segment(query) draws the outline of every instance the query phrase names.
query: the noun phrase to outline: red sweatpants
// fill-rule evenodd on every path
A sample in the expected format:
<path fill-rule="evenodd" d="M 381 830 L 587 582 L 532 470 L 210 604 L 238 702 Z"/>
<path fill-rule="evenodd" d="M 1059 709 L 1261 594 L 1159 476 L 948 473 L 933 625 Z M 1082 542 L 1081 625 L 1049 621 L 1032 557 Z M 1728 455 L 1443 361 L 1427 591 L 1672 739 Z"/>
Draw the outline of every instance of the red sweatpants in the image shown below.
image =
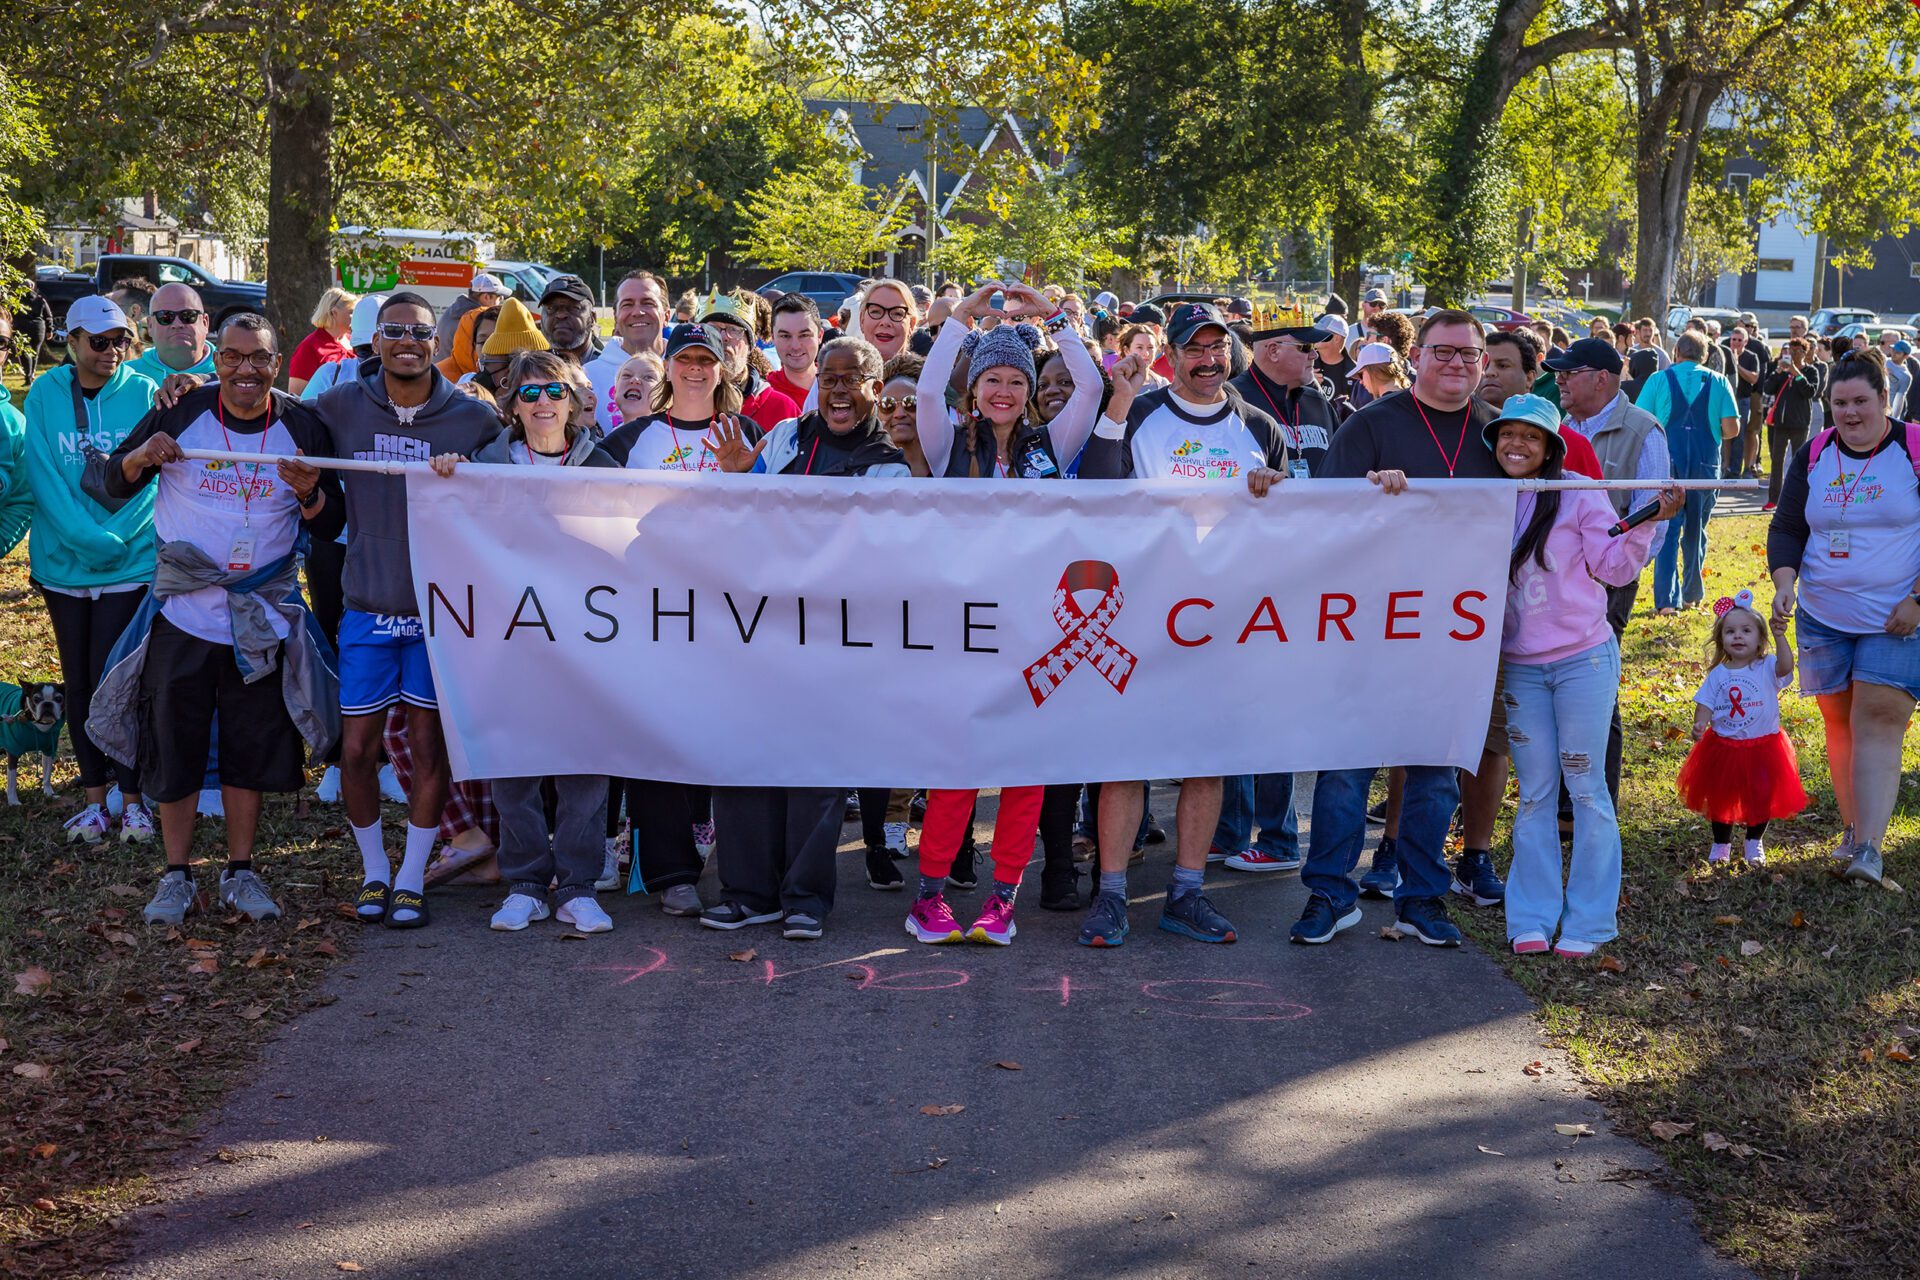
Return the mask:
<path fill-rule="evenodd" d="M 1017 884 L 1032 856 L 1045 790 L 1044 785 L 1002 788 L 991 847 L 996 881 Z M 974 790 L 929 790 L 919 846 L 919 862 L 922 876 L 943 877 L 949 873 L 959 851 L 978 791 Z"/>

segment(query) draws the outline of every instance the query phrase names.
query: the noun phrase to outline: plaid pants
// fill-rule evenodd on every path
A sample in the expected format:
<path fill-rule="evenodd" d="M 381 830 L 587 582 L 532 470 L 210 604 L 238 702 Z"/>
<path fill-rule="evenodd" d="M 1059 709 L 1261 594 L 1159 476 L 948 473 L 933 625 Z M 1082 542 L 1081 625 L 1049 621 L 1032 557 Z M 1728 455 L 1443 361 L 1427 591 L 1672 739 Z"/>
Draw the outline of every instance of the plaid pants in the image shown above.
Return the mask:
<path fill-rule="evenodd" d="M 451 840 L 463 832 L 477 828 L 483 830 L 491 843 L 498 844 L 499 826 L 490 781 L 469 781 L 451 783 L 447 804 L 442 812 L 439 831 L 442 840 Z M 385 749 L 403 790 L 410 794 L 413 766 L 408 737 L 406 710 L 397 705 L 389 709 L 383 735 Z"/>

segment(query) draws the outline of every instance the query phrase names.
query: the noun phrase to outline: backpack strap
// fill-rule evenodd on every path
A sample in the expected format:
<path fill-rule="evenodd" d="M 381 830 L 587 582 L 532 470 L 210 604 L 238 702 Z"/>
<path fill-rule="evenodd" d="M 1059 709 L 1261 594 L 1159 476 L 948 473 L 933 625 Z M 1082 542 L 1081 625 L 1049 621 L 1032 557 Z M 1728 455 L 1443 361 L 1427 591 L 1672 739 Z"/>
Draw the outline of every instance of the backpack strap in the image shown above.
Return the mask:
<path fill-rule="evenodd" d="M 1829 427 L 1823 429 L 1814 436 L 1809 446 L 1809 472 L 1835 434 L 1836 428 Z"/>
<path fill-rule="evenodd" d="M 1898 422 L 1904 429 L 1904 445 L 1917 478 L 1920 478 L 1920 421 Z M 1836 429 L 1830 427 L 1824 429 L 1815 436 L 1809 445 L 1809 471 L 1836 433 Z"/>

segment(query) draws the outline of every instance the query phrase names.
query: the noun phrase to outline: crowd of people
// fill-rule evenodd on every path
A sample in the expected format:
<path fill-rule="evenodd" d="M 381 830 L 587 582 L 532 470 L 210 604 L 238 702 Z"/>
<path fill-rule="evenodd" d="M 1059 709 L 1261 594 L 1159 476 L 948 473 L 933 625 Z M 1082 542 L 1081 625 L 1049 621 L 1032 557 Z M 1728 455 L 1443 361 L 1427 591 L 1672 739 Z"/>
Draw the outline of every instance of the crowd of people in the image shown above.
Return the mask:
<path fill-rule="evenodd" d="M 1378 769 L 1321 771 L 1302 853 L 1291 774 L 1181 780 L 1161 929 L 1208 944 L 1238 936 L 1204 890 L 1209 864 L 1243 875 L 1298 870 L 1310 894 L 1291 939 L 1320 945 L 1359 921 L 1358 897 L 1391 898 L 1401 932 L 1438 947 L 1461 943 L 1447 902 L 1504 908 L 1513 950 L 1584 957 L 1617 936 L 1620 643 L 1649 562 L 1658 615 L 1702 606 L 1714 492 L 1668 482 L 1759 475 L 1765 430 L 1773 603 L 1720 599 L 1681 797 L 1712 824 L 1711 861 L 1729 861 L 1733 826 L 1745 827 L 1744 862 L 1764 862 L 1764 827 L 1807 803 L 1777 703 L 1794 678 L 1819 702 L 1844 830 L 1834 850 L 1850 877 L 1879 883 L 1903 740 L 1920 681 L 1920 427 L 1902 421 L 1911 354 L 1903 341 L 1834 353 L 1795 320 L 1776 354 L 1757 325 L 1693 322 L 1667 347 L 1652 322 L 1491 329 L 1464 310 L 1390 310 L 1385 295 L 1260 313 L 1229 298 L 1160 307 L 1006 281 L 937 290 L 876 277 L 828 318 L 808 296 L 717 292 L 670 301 L 663 278 L 638 270 L 618 282 L 606 339 L 587 283 L 561 274 L 529 309 L 486 274 L 440 313 L 417 293 L 323 295 L 297 340 L 247 310 L 214 317 L 184 284 L 154 290 L 137 322 L 110 296 L 82 298 L 66 316 L 68 360 L 35 377 L 20 409 L 0 390 L 0 555 L 22 539 L 57 642 L 66 719 L 85 802 L 63 825 L 70 842 L 161 842 L 166 862 L 144 919 L 178 925 L 199 901 L 190 866 L 196 813 L 216 799 L 228 851 L 218 899 L 256 921 L 280 912 L 253 859 L 263 794 L 302 791 L 308 765 L 326 764 L 316 798 L 343 802 L 364 872 L 355 912 L 394 929 L 428 925 L 430 884 L 478 878 L 505 890 L 491 926 L 513 932 L 552 915 L 582 933 L 613 927 L 595 894 L 624 887 L 715 930 L 777 924 L 787 939 L 820 938 L 835 901 L 842 823 L 858 817 L 870 889 L 906 893 L 905 930 L 922 943 L 1011 943 L 1022 876 L 1040 844 L 1042 909 L 1085 912 L 1080 943 L 1115 947 L 1129 934 L 1129 869 L 1158 838 L 1144 782 L 1000 787 L 985 900 L 964 928 L 948 893 L 976 889 L 975 791 L 697 786 L 595 775 L 452 782 L 409 562 L 406 478 L 312 465 L 323 458 L 417 461 L 444 475 L 470 463 L 874 479 L 1027 482 L 1134 478 L 1245 486 L 1264 501 L 1313 478 L 1365 478 L 1382 499 L 1450 479 L 1626 479 L 1636 488 L 1524 490 L 1518 497 L 1498 682 L 1476 768 L 1393 768 L 1382 813 L 1369 812 Z M 1519 789 L 1507 881 L 1490 856 L 1510 773 Z M 406 806 L 394 864 L 381 800 Z M 188 460 L 186 450 L 258 452 L 259 463 Z M 717 859 L 718 900 L 698 891 L 706 859 Z M 1362 873 L 1370 825 L 1383 830 Z"/>

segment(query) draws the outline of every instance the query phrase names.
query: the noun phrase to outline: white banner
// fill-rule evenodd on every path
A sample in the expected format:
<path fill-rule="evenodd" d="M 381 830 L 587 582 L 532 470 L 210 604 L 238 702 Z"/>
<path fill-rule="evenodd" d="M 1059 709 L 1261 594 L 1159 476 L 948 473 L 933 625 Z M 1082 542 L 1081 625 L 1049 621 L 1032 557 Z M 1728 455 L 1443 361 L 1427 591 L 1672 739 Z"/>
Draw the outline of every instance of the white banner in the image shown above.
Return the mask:
<path fill-rule="evenodd" d="M 411 470 L 408 481 L 414 577 L 456 778 L 583 773 L 734 785 L 974 787 L 1413 764 L 1477 765 L 1492 703 L 1514 511 L 1513 486 L 1492 482 L 1425 484 L 1392 498 L 1359 481 L 1290 482 L 1262 501 L 1235 485 L 1090 481 L 1014 484 L 641 473 L 465 466 L 450 480 Z"/>

